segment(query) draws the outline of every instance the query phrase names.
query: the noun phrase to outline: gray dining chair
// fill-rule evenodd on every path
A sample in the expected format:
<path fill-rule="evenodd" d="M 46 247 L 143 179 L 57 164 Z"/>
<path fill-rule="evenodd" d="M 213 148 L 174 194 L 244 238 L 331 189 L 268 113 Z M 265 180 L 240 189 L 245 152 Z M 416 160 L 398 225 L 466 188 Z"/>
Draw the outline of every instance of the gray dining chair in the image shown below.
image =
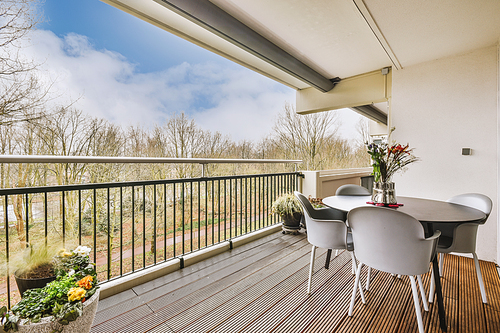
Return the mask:
<path fill-rule="evenodd" d="M 295 191 L 294 194 L 302 205 L 304 216 L 306 220 L 307 230 L 307 236 L 308 242 L 312 245 L 308 284 L 306 293 L 311 294 L 312 273 L 313 275 L 316 247 L 328 249 L 331 256 L 331 249 L 337 249 L 348 250 L 351 256 L 353 268 L 354 272 L 356 268 L 356 259 L 353 253 L 352 240 L 347 233 L 347 227 L 345 223 L 346 213 L 332 208 L 321 208 L 317 209 L 313 207 L 307 198 L 299 192 Z M 327 262 L 324 267 L 328 270 L 329 256 L 327 253 Z"/>
<path fill-rule="evenodd" d="M 428 272 L 431 260 L 435 254 L 435 249 L 440 234 L 437 230 L 431 237 L 425 238 L 424 229 L 420 222 L 411 216 L 393 209 L 382 207 L 369 206 L 352 209 L 348 215 L 348 223 L 351 229 L 356 257 L 359 260 L 348 315 L 352 317 L 360 276 L 362 265 L 367 265 L 381 271 L 393 274 L 408 275 L 410 279 L 419 332 L 424 333 L 418 292 L 415 277 Z M 425 293 L 419 278 L 420 293 L 424 301 Z"/>
<path fill-rule="evenodd" d="M 357 196 L 364 196 L 371 195 L 370 191 L 364 187 L 360 186 L 361 185 L 350 184 L 346 184 L 341 186 L 336 190 L 336 195 Z"/>
<path fill-rule="evenodd" d="M 467 193 L 451 197 L 447 202 L 470 207 L 480 210 L 485 213 L 486 218 L 478 223 L 448 224 L 445 223 L 435 224 L 433 229 L 441 231 L 441 236 L 438 244 L 437 251 L 439 254 L 439 271 L 441 276 L 442 274 L 444 259 L 444 253 L 449 253 L 453 252 L 460 253 L 471 253 L 473 257 L 478 281 L 483 303 L 487 303 L 487 297 L 476 251 L 476 242 L 478 226 L 485 223 L 492 210 L 492 202 L 490 198 L 484 195 L 476 193 Z M 435 289 L 434 278 L 432 275 L 431 280 L 429 302 L 433 302 Z"/>

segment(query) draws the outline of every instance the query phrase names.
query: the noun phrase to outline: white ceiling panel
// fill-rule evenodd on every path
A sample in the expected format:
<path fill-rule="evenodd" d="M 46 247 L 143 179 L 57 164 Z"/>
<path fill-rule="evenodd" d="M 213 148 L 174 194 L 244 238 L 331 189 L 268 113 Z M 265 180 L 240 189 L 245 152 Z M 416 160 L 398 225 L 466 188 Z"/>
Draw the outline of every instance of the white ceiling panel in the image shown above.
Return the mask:
<path fill-rule="evenodd" d="M 500 0 L 426 0 L 411 1 L 391 0 L 364 0 L 366 6 L 403 66 L 407 66 L 453 55 L 465 53 L 477 49 L 494 45 L 499 42 L 500 34 Z"/>
<path fill-rule="evenodd" d="M 312 1 L 296 0 L 210 0 L 215 4 L 280 47 L 325 76 L 333 78 L 337 76 L 343 78 L 391 65 L 390 60 L 360 13 L 352 0 L 316 0 Z"/>
<path fill-rule="evenodd" d="M 336 77 L 345 78 L 391 66 L 395 69 L 466 52 L 498 44 L 500 37 L 500 0 L 213 0 L 209 1 L 214 4 L 327 79 Z M 174 13 L 164 5 L 164 1 L 183 6 L 182 2 L 169 0 L 102 0 L 195 43 L 261 73 L 298 89 L 310 87 L 309 83 L 288 74 L 271 62 L 257 58 L 230 40 L 207 30 L 185 18 L 176 18 Z"/>

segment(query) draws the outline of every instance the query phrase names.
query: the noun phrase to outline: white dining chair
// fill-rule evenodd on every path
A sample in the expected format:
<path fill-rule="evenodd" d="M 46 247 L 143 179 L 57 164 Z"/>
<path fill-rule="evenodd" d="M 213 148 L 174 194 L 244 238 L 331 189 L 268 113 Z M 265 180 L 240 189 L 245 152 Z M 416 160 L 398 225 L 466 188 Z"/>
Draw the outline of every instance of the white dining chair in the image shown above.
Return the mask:
<path fill-rule="evenodd" d="M 437 251 L 439 254 L 439 269 L 440 275 L 442 275 L 444 260 L 444 253 L 449 253 L 453 252 L 460 253 L 468 253 L 472 254 L 475 264 L 476 273 L 483 303 L 487 303 L 487 297 L 476 251 L 476 242 L 478 226 L 485 223 L 492 210 L 492 202 L 490 198 L 484 195 L 476 193 L 467 193 L 451 197 L 447 202 L 475 208 L 485 213 L 486 218 L 478 223 L 448 224 L 445 223 L 435 224 L 433 229 L 441 231 L 441 236 L 438 244 Z M 430 289 L 429 302 L 433 302 L 435 290 L 434 276 L 432 274 Z"/>
<path fill-rule="evenodd" d="M 370 191 L 364 187 L 360 186 L 361 185 L 350 184 L 346 184 L 341 186 L 336 190 L 336 196 L 366 196 L 371 195 Z M 365 290 L 369 290 L 370 281 L 371 273 L 371 267 L 368 268 Z M 348 232 L 350 232 L 349 229 Z"/>
<path fill-rule="evenodd" d="M 361 185 L 350 184 L 347 184 L 340 186 L 336 191 L 335 195 L 358 196 L 364 196 L 371 195 L 370 191 L 364 187 L 360 186 Z"/>
<path fill-rule="evenodd" d="M 369 206 L 352 209 L 348 215 L 348 221 L 352 234 L 356 258 L 359 260 L 348 315 L 352 317 L 360 276 L 362 265 L 367 265 L 381 271 L 393 274 L 408 275 L 410 279 L 419 332 L 424 333 L 422 318 L 419 301 L 419 295 L 414 277 L 428 272 L 430 262 L 434 254 L 440 232 L 436 231 L 431 237 L 425 238 L 424 229 L 420 222 L 411 216 L 393 209 L 382 207 Z M 425 293 L 422 286 L 419 282 L 421 297 L 425 300 Z"/>
<path fill-rule="evenodd" d="M 332 208 L 323 208 L 315 209 L 304 195 L 299 192 L 295 191 L 294 194 L 301 203 L 307 227 L 307 236 L 308 242 L 312 245 L 307 294 L 311 293 L 312 276 L 314 269 L 314 265 L 316 248 L 324 248 L 331 252 L 332 249 L 340 249 L 349 251 L 352 260 L 353 270 L 356 270 L 356 259 L 354 255 L 350 235 L 348 240 L 347 227 L 345 223 L 346 213 Z M 327 263 L 324 267 L 328 269 L 329 260 L 327 257 Z"/>

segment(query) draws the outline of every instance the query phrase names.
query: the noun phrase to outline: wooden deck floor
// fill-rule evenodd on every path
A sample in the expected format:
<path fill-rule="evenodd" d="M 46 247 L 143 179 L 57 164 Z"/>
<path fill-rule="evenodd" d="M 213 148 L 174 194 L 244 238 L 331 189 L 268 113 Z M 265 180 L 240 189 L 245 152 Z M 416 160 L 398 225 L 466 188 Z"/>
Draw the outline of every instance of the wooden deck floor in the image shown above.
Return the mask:
<path fill-rule="evenodd" d="M 353 317 L 348 317 L 347 313 L 354 279 L 351 270 L 350 256 L 345 251 L 333 258 L 328 270 L 324 269 L 325 251 L 320 251 L 317 256 L 312 295 L 306 295 L 306 287 L 310 254 L 310 246 L 304 234 L 298 235 L 284 235 L 277 233 L 266 237 L 101 301 L 91 332 L 259 332 L 399 332 L 418 332 L 409 278 L 398 279 L 386 273 L 372 271 L 372 281 L 365 306 L 358 298 Z M 482 304 L 472 259 L 450 255 L 446 255 L 444 273 L 442 280 L 448 324 L 448 332 L 500 332 L 500 281 L 495 264 L 490 262 L 481 262 L 489 304 Z M 431 303 L 429 312 L 423 312 L 423 318 L 427 332 L 440 332 L 436 306 Z M 428 273 L 423 279 L 427 291 L 430 277 Z"/>

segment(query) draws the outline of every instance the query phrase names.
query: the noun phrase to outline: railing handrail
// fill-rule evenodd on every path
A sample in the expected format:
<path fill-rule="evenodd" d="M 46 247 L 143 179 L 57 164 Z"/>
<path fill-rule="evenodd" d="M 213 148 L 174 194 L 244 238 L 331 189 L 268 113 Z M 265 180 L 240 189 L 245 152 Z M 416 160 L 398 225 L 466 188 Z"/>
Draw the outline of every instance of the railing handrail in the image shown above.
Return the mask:
<path fill-rule="evenodd" d="M 263 159 L 234 159 L 212 158 L 179 158 L 157 157 L 120 157 L 98 156 L 66 156 L 44 155 L 0 155 L 0 163 L 162 163 L 177 164 L 181 163 L 200 164 L 221 164 L 225 163 L 230 164 L 237 164 L 246 163 L 251 164 L 255 163 L 259 164 L 270 163 L 288 163 L 297 164 L 302 163 L 302 160 Z"/>
<path fill-rule="evenodd" d="M 30 193 L 56 192 L 65 191 L 90 190 L 100 188 L 114 188 L 127 186 L 128 187 L 149 185 L 176 184 L 183 183 L 187 184 L 197 182 L 237 179 L 248 179 L 258 177 L 265 177 L 294 175 L 300 175 L 300 172 L 284 172 L 280 173 L 261 174 L 239 175 L 217 176 L 168 179 L 152 180 L 128 181 L 96 183 L 74 184 L 27 187 L 5 188 L 0 188 L 0 196 L 9 195 L 16 195 Z"/>

